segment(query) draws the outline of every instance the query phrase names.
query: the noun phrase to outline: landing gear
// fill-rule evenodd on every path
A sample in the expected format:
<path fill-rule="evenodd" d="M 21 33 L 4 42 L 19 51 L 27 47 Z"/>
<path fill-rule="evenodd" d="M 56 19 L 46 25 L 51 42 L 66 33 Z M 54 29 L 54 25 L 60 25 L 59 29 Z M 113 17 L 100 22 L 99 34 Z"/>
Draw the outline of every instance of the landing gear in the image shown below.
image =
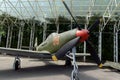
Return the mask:
<path fill-rule="evenodd" d="M 66 67 L 72 66 L 71 59 L 68 57 L 66 57 L 65 64 Z"/>
<path fill-rule="evenodd" d="M 72 54 L 73 64 L 73 69 L 71 75 L 71 80 L 79 80 L 79 76 L 78 78 L 79 74 L 78 65 L 76 63 L 75 53 Z"/>
<path fill-rule="evenodd" d="M 15 58 L 14 62 L 13 67 L 15 71 L 19 69 L 20 69 L 20 65 L 21 61 L 20 61 L 19 57 L 15 57 Z"/>
<path fill-rule="evenodd" d="M 72 59 L 73 61 L 73 69 L 71 75 L 71 80 L 79 80 L 79 74 L 78 65 L 76 63 L 75 53 L 71 53 L 73 54 L 69 54 L 65 55 L 69 58 L 69 60 L 66 60 L 66 65 L 71 63 L 70 59 Z M 70 61 L 70 62 L 69 63 L 69 61 Z"/>

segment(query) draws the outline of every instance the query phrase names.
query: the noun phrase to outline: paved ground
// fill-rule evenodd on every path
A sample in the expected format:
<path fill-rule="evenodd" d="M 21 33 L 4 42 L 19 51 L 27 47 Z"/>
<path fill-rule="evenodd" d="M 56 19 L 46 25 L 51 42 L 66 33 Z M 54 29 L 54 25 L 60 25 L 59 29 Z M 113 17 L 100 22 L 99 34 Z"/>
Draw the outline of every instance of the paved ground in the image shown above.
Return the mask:
<path fill-rule="evenodd" d="M 53 62 L 45 61 L 41 61 L 30 59 L 26 59 L 22 58 L 21 61 L 22 59 L 22 69 L 18 70 L 19 71 L 14 71 L 12 68 L 13 63 L 14 59 L 15 58 L 9 57 L 0 56 L 0 80 L 70 80 L 70 76 L 72 69 L 72 67 L 67 68 L 63 66 L 64 62 L 63 61 Z M 84 63 L 80 62 L 78 63 L 79 65 L 79 72 L 80 72 L 79 76 L 80 80 L 120 80 L 120 72 L 114 70 L 106 69 L 101 69 L 97 68 L 96 64 L 90 63 Z"/>

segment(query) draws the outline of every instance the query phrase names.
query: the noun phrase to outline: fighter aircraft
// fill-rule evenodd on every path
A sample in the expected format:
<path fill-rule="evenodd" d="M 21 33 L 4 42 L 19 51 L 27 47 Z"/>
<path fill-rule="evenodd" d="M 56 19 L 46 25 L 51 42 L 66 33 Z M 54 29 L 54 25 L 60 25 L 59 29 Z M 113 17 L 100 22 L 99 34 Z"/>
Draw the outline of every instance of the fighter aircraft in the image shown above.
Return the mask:
<path fill-rule="evenodd" d="M 70 14 L 75 22 L 77 27 L 75 28 L 77 29 L 73 29 L 62 33 L 53 33 L 49 35 L 45 41 L 40 44 L 41 45 L 36 46 L 36 51 L 28 50 L 17 49 L 9 48 L 0 47 L 0 52 L 2 53 L 6 53 L 6 55 L 8 55 L 15 56 L 14 67 L 15 70 L 18 70 L 20 67 L 20 57 L 38 58 L 39 59 L 41 58 L 46 59 L 50 59 L 54 61 L 56 61 L 64 57 L 68 52 L 69 51 L 79 43 L 81 43 L 85 41 L 86 41 L 87 44 L 90 44 L 88 45 L 91 56 L 93 56 L 94 60 L 95 60 L 99 67 L 102 67 L 102 64 L 97 54 L 94 50 L 93 48 L 87 39 L 88 39 L 90 32 L 88 32 L 92 29 L 89 29 L 89 31 L 86 29 L 81 29 L 81 28 L 76 21 L 72 15 L 69 9 L 64 1 L 63 2 L 63 3 Z M 100 20 L 97 20 L 93 25 L 92 27 L 96 27 L 100 22 Z"/>

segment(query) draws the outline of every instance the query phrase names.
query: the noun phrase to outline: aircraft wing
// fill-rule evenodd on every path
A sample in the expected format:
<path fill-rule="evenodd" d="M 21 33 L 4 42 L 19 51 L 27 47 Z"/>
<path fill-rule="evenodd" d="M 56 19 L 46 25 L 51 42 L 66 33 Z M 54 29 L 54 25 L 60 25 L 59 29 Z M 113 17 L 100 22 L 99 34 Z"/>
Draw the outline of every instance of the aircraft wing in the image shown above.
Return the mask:
<path fill-rule="evenodd" d="M 8 48 L 0 47 L 0 53 L 5 53 L 7 55 L 16 56 L 23 57 L 36 58 L 44 58 L 51 59 L 51 54 L 46 52 L 47 53 L 43 52 L 35 51 L 30 50 L 26 50 L 18 49 Z"/>

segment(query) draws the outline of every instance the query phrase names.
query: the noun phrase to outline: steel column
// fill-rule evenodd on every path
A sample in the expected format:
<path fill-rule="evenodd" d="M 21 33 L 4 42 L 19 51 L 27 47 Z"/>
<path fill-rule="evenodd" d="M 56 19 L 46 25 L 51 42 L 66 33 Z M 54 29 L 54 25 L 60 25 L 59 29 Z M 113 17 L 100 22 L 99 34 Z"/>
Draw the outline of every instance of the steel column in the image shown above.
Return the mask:
<path fill-rule="evenodd" d="M 46 37 L 46 36 L 47 24 L 48 23 L 44 22 L 43 31 L 43 41 L 45 41 Z"/>
<path fill-rule="evenodd" d="M 34 40 L 35 28 L 35 23 L 34 18 L 36 17 L 33 17 L 33 19 L 31 29 L 30 39 L 29 50 L 33 50 L 34 44 Z"/>
<path fill-rule="evenodd" d="M 116 32 L 115 36 L 116 34 L 116 62 L 118 62 L 118 32 Z"/>
<path fill-rule="evenodd" d="M 102 27 L 101 26 L 103 25 L 98 26 L 100 27 L 99 31 L 98 44 L 98 54 L 101 61 L 102 59 Z"/>
<path fill-rule="evenodd" d="M 113 37 L 114 45 L 114 55 L 113 58 L 115 63 L 116 61 L 116 34 L 115 36 L 116 30 L 116 23 L 114 26 L 114 34 L 113 32 L 114 39 Z"/>
<path fill-rule="evenodd" d="M 20 49 L 21 49 L 23 36 L 24 24 L 24 22 L 21 22 L 19 29 L 18 39 L 17 48 Z"/>
<path fill-rule="evenodd" d="M 6 44 L 6 48 L 10 48 L 11 46 L 12 35 L 13 25 L 9 25 L 11 26 L 8 26 L 8 31 Z"/>
<path fill-rule="evenodd" d="M 113 59 L 114 57 L 114 62 L 118 62 L 118 31 L 119 31 L 117 23 L 115 23 L 114 28 L 114 35 L 113 33 L 114 37 L 114 40 L 113 38 L 114 42 L 114 56 Z"/>

